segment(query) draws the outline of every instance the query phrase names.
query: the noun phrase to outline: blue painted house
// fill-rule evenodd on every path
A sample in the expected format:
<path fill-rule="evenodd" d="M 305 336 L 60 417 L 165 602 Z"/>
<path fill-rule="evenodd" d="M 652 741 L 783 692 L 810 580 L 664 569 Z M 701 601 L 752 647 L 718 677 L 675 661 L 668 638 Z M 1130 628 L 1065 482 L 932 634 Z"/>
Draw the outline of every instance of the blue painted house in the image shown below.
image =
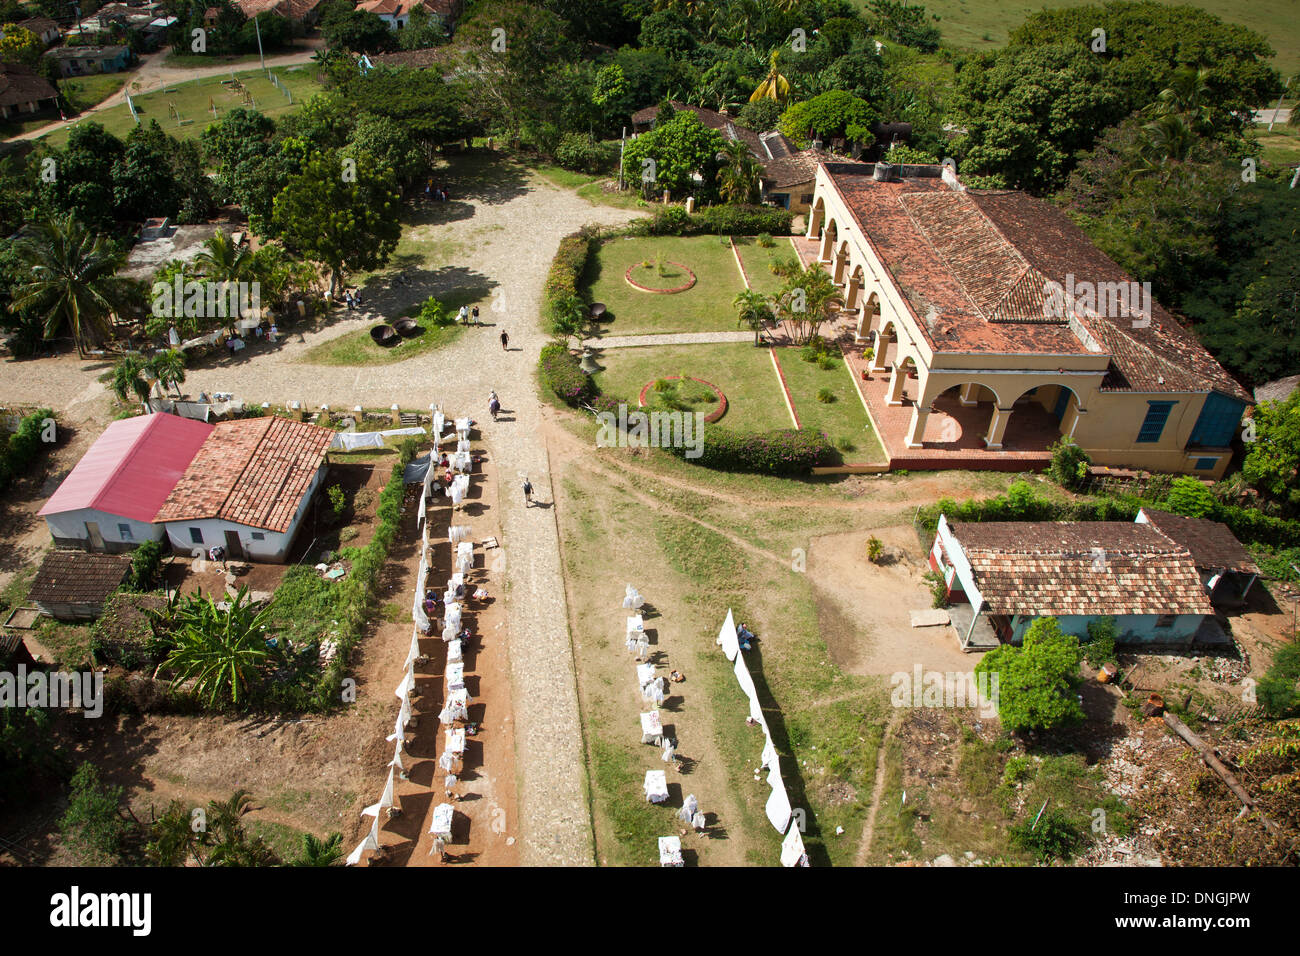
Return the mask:
<path fill-rule="evenodd" d="M 1216 620 L 1210 594 L 1187 546 L 1172 539 L 1150 522 L 950 522 L 942 515 L 930 556 L 931 567 L 944 577 L 963 649 L 1019 642 L 1035 618 L 1054 616 L 1064 632 L 1087 638 L 1087 624 L 1103 615 L 1115 618 L 1120 643 L 1174 645 L 1223 642 L 1228 639 Z"/>
<path fill-rule="evenodd" d="M 130 65 L 131 57 L 129 48 L 125 46 L 62 46 L 45 52 L 44 56 L 55 61 L 62 77 L 69 77 L 118 72 L 124 70 Z"/>

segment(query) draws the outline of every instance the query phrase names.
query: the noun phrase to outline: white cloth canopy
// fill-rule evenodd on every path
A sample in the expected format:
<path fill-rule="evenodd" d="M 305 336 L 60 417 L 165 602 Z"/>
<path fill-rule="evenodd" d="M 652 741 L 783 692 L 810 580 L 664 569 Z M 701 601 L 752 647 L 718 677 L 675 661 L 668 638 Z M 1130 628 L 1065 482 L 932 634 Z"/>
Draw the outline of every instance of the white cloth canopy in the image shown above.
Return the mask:
<path fill-rule="evenodd" d="M 447 665 L 446 674 L 446 683 L 449 692 L 464 689 L 464 663 L 452 663 Z"/>
<path fill-rule="evenodd" d="M 449 664 L 463 661 L 463 643 L 461 639 L 457 638 L 448 642 L 447 657 Z"/>
<path fill-rule="evenodd" d="M 766 813 L 769 820 L 778 832 L 784 833 L 790 822 L 792 810 L 781 774 L 778 765 L 770 769 L 768 777 L 768 782 L 772 789 L 765 808 Z"/>
<path fill-rule="evenodd" d="M 408 670 L 403 679 L 395 691 L 395 695 L 403 701 L 408 700 L 411 692 L 415 687 L 415 677 L 413 671 Z"/>
<path fill-rule="evenodd" d="M 455 811 L 453 805 L 449 803 L 442 803 L 435 807 L 432 816 L 429 833 L 446 839 L 450 838 Z"/>
<path fill-rule="evenodd" d="M 698 812 L 699 808 L 698 801 L 694 794 L 690 794 L 684 799 L 682 808 L 678 811 L 678 818 L 684 822 L 690 823 L 694 815 Z"/>
<path fill-rule="evenodd" d="M 366 837 L 354 850 L 346 859 L 346 865 L 351 866 L 357 865 L 360 862 L 363 852 L 368 849 L 373 851 L 379 849 L 378 837 L 378 817 L 377 815 L 371 830 Z"/>
<path fill-rule="evenodd" d="M 658 845 L 660 865 L 664 867 L 683 867 L 684 863 L 682 855 L 680 838 L 675 836 L 658 838 Z"/>
<path fill-rule="evenodd" d="M 627 584 L 625 591 L 625 595 L 622 606 L 626 609 L 638 609 L 642 606 L 644 602 L 638 591 L 630 584 Z"/>
<path fill-rule="evenodd" d="M 439 715 L 439 719 L 445 724 L 450 724 L 457 720 L 468 720 L 468 707 L 472 700 L 466 689 L 462 688 L 452 692 L 448 697 L 447 701 Z"/>
<path fill-rule="evenodd" d="M 367 807 L 361 812 L 362 816 L 378 816 L 382 810 L 394 805 L 394 769 L 390 767 L 385 787 L 379 801 L 375 804 Z"/>
<path fill-rule="evenodd" d="M 636 671 L 638 686 L 643 687 L 653 680 L 655 676 L 655 668 L 653 664 L 647 663 L 637 665 Z"/>
<path fill-rule="evenodd" d="M 449 527 L 448 534 L 449 541 L 454 544 L 468 538 L 470 534 L 470 528 L 467 526 L 456 526 L 454 525 Z"/>
<path fill-rule="evenodd" d="M 646 713 L 640 714 L 642 741 L 644 743 L 657 745 L 662 737 L 663 731 L 660 713 L 655 709 Z"/>
<path fill-rule="evenodd" d="M 782 844 L 780 859 L 782 866 L 787 867 L 801 866 L 805 867 L 810 866 L 800 831 L 797 825 L 792 825 Z"/>
<path fill-rule="evenodd" d="M 646 771 L 643 787 L 647 801 L 653 803 L 661 803 L 667 800 L 669 796 L 665 772 L 658 770 Z"/>

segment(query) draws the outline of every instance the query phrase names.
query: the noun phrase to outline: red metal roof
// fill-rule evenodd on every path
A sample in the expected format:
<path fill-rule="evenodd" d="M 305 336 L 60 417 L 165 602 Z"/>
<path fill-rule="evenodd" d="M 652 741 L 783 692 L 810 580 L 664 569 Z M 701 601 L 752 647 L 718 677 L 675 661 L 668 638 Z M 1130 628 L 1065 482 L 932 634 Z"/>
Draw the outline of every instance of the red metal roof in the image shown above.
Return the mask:
<path fill-rule="evenodd" d="M 273 416 L 217 423 L 202 448 L 151 520 L 162 522 L 216 518 L 276 532 L 287 531 L 336 433 L 330 429 Z"/>
<path fill-rule="evenodd" d="M 212 430 L 212 425 L 166 413 L 155 413 L 112 422 L 102 433 L 39 512 L 45 515 L 84 509 L 91 509 L 144 522 L 152 522 L 157 511 L 191 463 Z"/>

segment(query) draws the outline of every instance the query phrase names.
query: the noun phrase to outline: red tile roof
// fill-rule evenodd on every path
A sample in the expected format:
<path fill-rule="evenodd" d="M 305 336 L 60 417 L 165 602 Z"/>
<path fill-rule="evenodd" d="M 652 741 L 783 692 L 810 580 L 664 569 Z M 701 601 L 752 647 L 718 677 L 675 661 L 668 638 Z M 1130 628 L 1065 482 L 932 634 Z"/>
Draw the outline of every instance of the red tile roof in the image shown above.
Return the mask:
<path fill-rule="evenodd" d="M 1150 524 L 1176 544 L 1187 549 L 1197 567 L 1214 571 L 1231 571 L 1249 574 L 1259 574 L 1259 569 L 1251 556 L 1226 525 L 1209 519 L 1190 517 L 1143 507 L 1142 512 L 1147 518 Z"/>
<path fill-rule="evenodd" d="M 155 514 L 205 443 L 214 426 L 166 413 L 155 413 L 112 422 L 96 440 L 38 513 L 44 515 L 91 509 L 144 522 L 153 522 Z"/>
<path fill-rule="evenodd" d="M 907 168 L 922 174 L 880 183 L 871 178 L 872 165 L 826 164 L 831 183 L 904 296 L 930 346 L 937 352 L 1069 355 L 1108 353 L 1113 362 L 1102 389 L 1153 392 L 1220 392 L 1248 401 L 1250 397 L 1174 317 L 1153 301 L 1150 327 L 1135 328 L 1128 314 L 1111 317 L 1089 315 L 1073 320 L 1083 334 L 1076 333 L 1070 319 L 1046 317 L 1044 287 L 1049 280 L 1063 284 L 1071 273 L 1077 282 L 1131 282 L 1131 278 L 1101 251 L 1062 212 L 1048 202 L 1014 191 L 953 191 L 937 174 L 937 168 Z"/>
<path fill-rule="evenodd" d="M 995 614 L 1025 614 L 1033 616 L 1091 615 L 1208 615 L 1214 612 L 1189 551 L 1150 525 L 1126 522 L 995 522 L 979 523 L 953 522 L 948 526 L 968 559 L 988 611 Z"/>
<path fill-rule="evenodd" d="M 164 522 L 217 518 L 242 525 L 277 532 L 287 532 L 335 434 L 331 429 L 275 417 L 266 417 L 218 423 L 153 520 Z"/>

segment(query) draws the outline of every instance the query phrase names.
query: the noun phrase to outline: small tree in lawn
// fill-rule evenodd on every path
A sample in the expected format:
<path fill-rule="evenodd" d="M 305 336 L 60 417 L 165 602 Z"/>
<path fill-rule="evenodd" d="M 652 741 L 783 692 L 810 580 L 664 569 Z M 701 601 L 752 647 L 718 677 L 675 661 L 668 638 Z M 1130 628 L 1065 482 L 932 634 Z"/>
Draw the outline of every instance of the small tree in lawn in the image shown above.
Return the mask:
<path fill-rule="evenodd" d="M 733 300 L 733 306 L 737 309 L 739 326 L 751 329 L 754 333 L 756 347 L 760 342 L 760 333 L 765 324 L 772 322 L 774 318 L 773 310 L 766 297 L 753 289 L 746 289 L 738 294 Z"/>
<path fill-rule="evenodd" d="M 1003 645 L 986 654 L 975 668 L 977 674 L 997 675 L 997 707 L 1003 726 L 1010 731 L 1049 730 L 1084 719 L 1083 709 L 1077 698 L 1081 652 L 1078 637 L 1063 633 L 1055 617 L 1044 617 L 1035 620 L 1026 633 L 1021 647 Z"/>
<path fill-rule="evenodd" d="M 792 340 L 799 345 L 808 344 L 816 336 L 821 325 L 833 315 L 843 303 L 843 295 L 829 274 L 815 263 L 794 274 L 778 294 L 777 304 L 783 319 L 790 327 Z"/>
<path fill-rule="evenodd" d="M 346 271 L 373 270 L 385 264 L 396 247 L 401 231 L 399 217 L 400 195 L 393 172 L 363 152 L 354 159 L 342 159 L 334 154 L 314 153 L 300 174 L 293 176 L 275 199 L 272 221 L 276 233 L 290 251 L 325 265 L 330 273 L 330 292 L 336 298 Z"/>
<path fill-rule="evenodd" d="M 567 348 L 570 337 L 579 337 L 586 324 L 588 309 L 581 299 L 575 296 L 569 296 L 558 300 L 552 304 L 549 314 L 551 334 Z"/>

